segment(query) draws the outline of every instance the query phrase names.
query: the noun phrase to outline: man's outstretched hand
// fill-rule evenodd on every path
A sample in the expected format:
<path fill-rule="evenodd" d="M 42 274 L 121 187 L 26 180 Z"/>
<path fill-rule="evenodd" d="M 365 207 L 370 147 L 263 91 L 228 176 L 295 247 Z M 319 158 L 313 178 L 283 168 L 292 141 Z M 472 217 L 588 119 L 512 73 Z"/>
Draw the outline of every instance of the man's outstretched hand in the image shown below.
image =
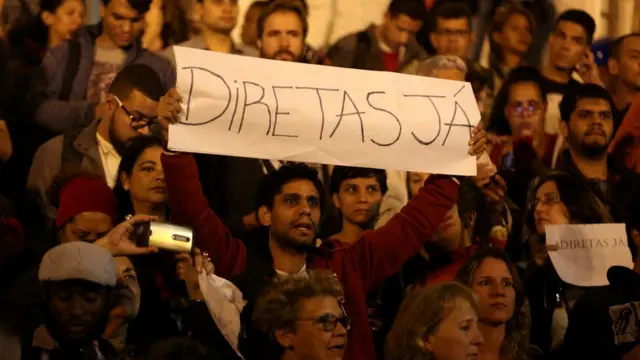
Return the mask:
<path fill-rule="evenodd" d="M 150 254 L 159 251 L 153 247 L 138 247 L 131 239 L 135 224 L 156 220 L 154 216 L 136 215 L 119 224 L 115 227 L 105 236 L 94 243 L 106 249 L 114 256 L 126 256 Z"/>

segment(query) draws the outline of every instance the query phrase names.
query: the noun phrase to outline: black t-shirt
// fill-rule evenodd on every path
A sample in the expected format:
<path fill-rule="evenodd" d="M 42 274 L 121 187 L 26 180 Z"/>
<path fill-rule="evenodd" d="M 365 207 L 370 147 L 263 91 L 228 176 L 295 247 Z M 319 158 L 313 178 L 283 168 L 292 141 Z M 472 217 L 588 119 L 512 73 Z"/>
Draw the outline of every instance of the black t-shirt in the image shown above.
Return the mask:
<path fill-rule="evenodd" d="M 545 120 L 545 124 L 544 128 L 547 133 L 554 134 L 559 133 L 559 124 L 561 120 L 559 107 L 563 94 L 568 91 L 571 87 L 578 86 L 580 83 L 571 77 L 568 83 L 559 83 L 546 78 L 542 76 L 542 82 L 541 84 L 543 89 L 547 94 L 546 98 L 548 106 L 547 114 Z"/>
<path fill-rule="evenodd" d="M 576 86 L 581 84 L 571 77 L 568 83 L 562 83 L 556 82 L 547 78 L 543 76 L 542 79 L 542 88 L 549 94 L 557 93 L 558 94 L 563 94 L 572 86 Z"/>
<path fill-rule="evenodd" d="M 640 336 L 640 289 L 637 285 L 637 281 L 629 281 L 629 277 L 636 278 L 640 276 L 629 269 L 624 269 L 626 278 L 615 281 L 611 277 L 611 271 L 608 273 L 611 285 L 593 290 L 582 296 L 575 304 L 569 316 L 569 324 L 565 337 L 565 348 L 567 359 L 602 359 L 613 360 L 620 359 L 638 345 Z"/>

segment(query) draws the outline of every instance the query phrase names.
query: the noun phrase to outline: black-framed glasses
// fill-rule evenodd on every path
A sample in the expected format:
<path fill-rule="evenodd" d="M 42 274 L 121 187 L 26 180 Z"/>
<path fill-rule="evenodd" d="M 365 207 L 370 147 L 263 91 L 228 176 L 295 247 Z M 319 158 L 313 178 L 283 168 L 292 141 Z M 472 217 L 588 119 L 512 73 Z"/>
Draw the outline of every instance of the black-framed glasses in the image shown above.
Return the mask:
<path fill-rule="evenodd" d="M 129 117 L 130 121 L 130 126 L 133 130 L 137 131 L 151 125 L 157 121 L 157 117 L 153 117 L 147 118 L 140 114 L 134 115 L 122 102 L 116 95 L 114 97 L 119 106 L 125 113 Z"/>
<path fill-rule="evenodd" d="M 306 319 L 303 318 L 296 321 L 306 322 L 309 321 L 322 326 L 325 332 L 332 332 L 336 330 L 338 323 L 342 324 L 343 327 L 348 331 L 351 326 L 351 319 L 347 316 L 338 317 L 333 314 L 327 313 L 318 316 L 314 318 Z"/>

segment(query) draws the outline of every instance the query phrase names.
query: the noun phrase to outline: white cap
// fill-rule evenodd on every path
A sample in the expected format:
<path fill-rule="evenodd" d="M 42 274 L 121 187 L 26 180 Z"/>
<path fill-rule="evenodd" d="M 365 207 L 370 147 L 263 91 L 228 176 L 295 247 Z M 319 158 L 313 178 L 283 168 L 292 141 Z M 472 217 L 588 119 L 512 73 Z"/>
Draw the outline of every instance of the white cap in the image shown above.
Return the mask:
<path fill-rule="evenodd" d="M 114 261 L 112 255 L 105 249 L 97 245 L 80 241 L 61 244 L 51 249 L 44 255 L 40 265 L 38 278 L 41 282 L 46 281 L 81 280 L 86 280 L 104 286 L 115 286 L 116 282 L 116 274 Z"/>

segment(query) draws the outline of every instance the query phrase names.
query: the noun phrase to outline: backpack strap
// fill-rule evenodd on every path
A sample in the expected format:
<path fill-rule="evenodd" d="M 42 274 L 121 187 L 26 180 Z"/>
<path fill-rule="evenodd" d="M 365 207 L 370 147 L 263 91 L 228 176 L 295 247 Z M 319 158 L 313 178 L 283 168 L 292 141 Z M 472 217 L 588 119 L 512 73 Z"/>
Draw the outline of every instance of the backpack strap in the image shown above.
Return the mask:
<path fill-rule="evenodd" d="M 356 38 L 356 48 L 353 59 L 351 68 L 358 69 L 364 69 L 364 63 L 363 59 L 365 59 L 368 51 L 369 51 L 371 44 L 371 40 L 367 31 L 368 30 L 364 30 L 357 33 Z"/>
<path fill-rule="evenodd" d="M 74 80 L 76 76 L 80 60 L 81 53 L 80 44 L 76 39 L 71 39 L 67 42 L 68 46 L 68 50 L 67 63 L 64 72 L 61 90 L 58 99 L 62 101 L 68 101 L 70 98 L 72 88 Z"/>

